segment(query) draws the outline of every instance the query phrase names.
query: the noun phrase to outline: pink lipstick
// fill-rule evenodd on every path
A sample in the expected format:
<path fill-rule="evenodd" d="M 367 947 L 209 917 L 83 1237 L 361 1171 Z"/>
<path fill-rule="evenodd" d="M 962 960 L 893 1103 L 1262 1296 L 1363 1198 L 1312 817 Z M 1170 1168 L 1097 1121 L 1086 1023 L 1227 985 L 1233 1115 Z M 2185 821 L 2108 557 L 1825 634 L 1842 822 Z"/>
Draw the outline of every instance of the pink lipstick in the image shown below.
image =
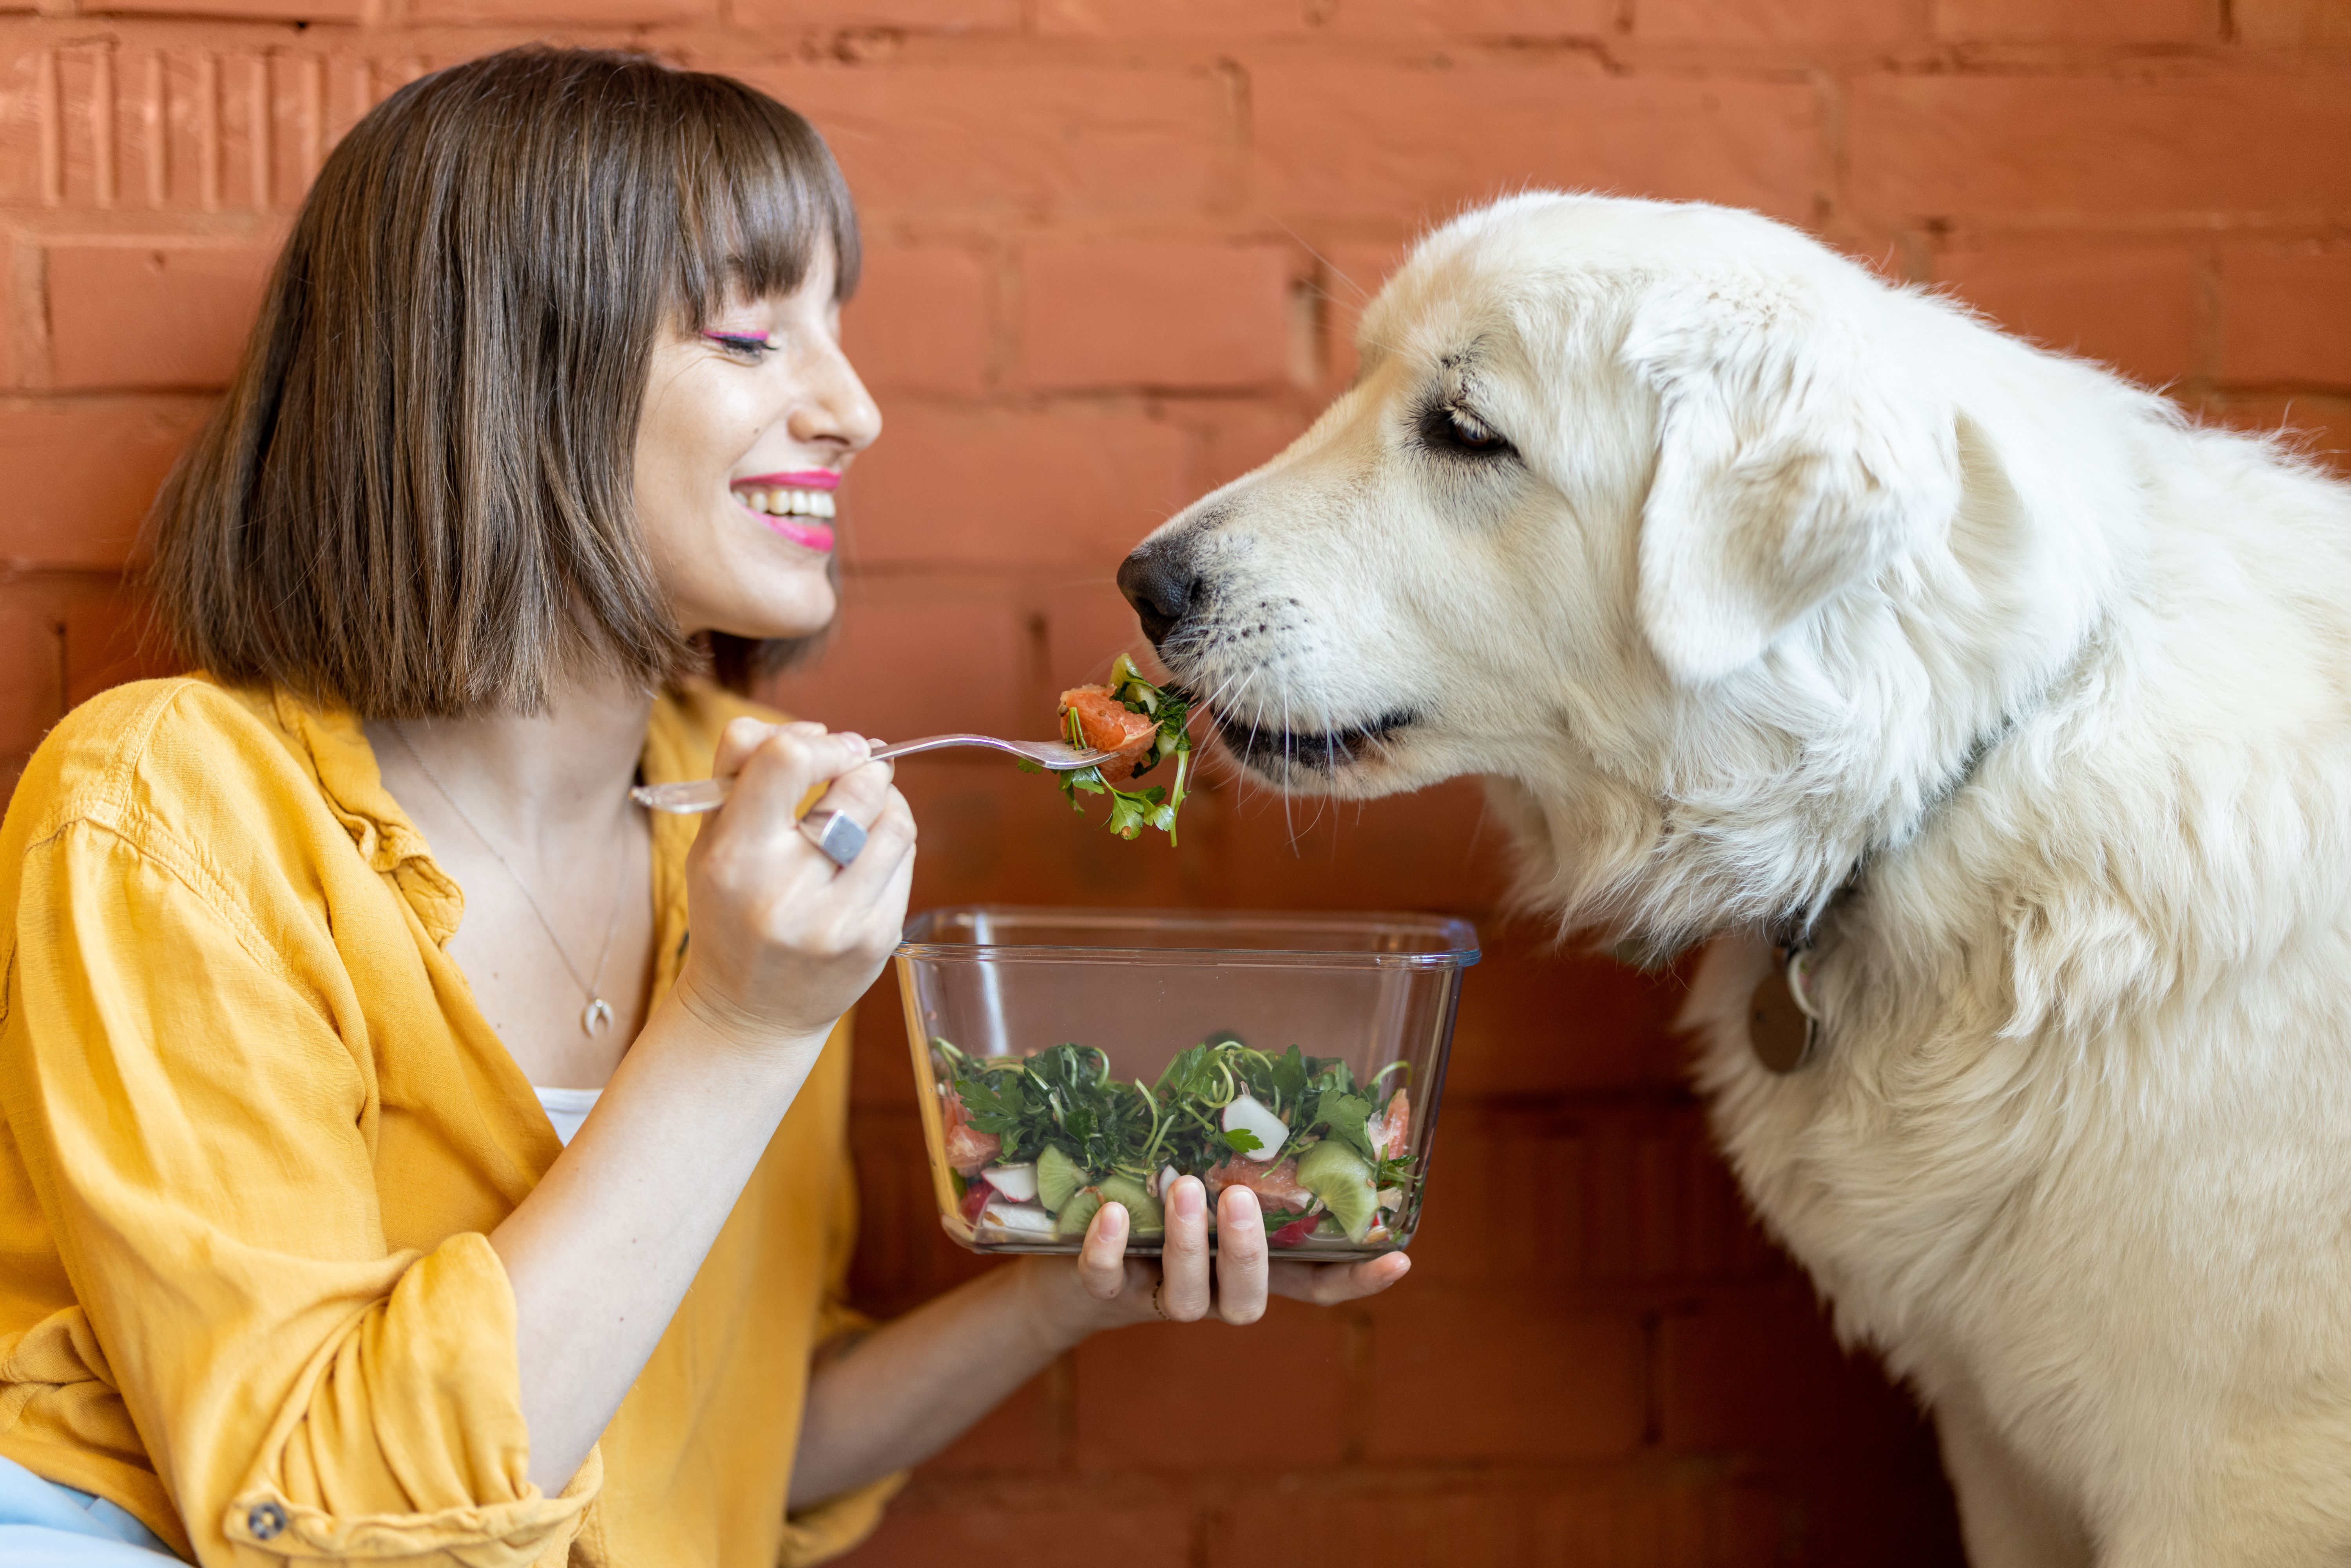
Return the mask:
<path fill-rule="evenodd" d="M 839 487 L 841 476 L 837 471 L 811 470 L 777 473 L 741 478 L 731 482 L 734 488 L 793 488 L 831 491 Z"/>
<path fill-rule="evenodd" d="M 772 531 L 790 542 L 818 553 L 830 553 L 835 547 L 835 531 L 830 524 L 805 517 L 780 517 L 754 512 L 753 516 Z"/>

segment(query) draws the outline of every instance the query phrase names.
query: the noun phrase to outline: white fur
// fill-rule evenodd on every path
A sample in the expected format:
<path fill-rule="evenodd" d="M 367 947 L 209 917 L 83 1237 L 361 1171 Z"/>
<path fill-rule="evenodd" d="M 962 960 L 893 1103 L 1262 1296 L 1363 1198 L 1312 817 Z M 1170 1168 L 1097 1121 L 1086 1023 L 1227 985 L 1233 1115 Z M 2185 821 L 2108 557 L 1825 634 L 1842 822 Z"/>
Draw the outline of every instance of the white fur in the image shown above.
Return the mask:
<path fill-rule="evenodd" d="M 1477 772 L 1520 835 L 1527 897 L 1560 921 L 1670 950 L 1711 937 L 1689 1015 L 1718 1134 L 1758 1211 L 1820 1282 L 1845 1336 L 1875 1344 L 1934 1410 L 1978 1564 L 2311 1564 L 2351 1562 L 2351 491 L 2268 443 L 2193 427 L 2168 404 L 2089 365 L 2037 350 L 1758 216 L 1708 207 L 1531 194 L 1469 214 L 1429 237 L 1364 318 L 1363 376 L 1290 450 L 1176 517 L 1150 542 L 1197 564 L 1197 606 L 1163 650 L 1275 783 L 1362 797 Z M 1817 919 L 1827 1049 L 1792 1075 L 1762 1071 L 1745 1040 L 1746 997 L 1763 972 L 1763 927 Z M 1481 463 L 1425 446 L 1420 411 L 1449 396 L 1515 444 L 1518 456 Z M 1349 746 L 1348 728 L 1402 715 L 1410 721 Z"/>

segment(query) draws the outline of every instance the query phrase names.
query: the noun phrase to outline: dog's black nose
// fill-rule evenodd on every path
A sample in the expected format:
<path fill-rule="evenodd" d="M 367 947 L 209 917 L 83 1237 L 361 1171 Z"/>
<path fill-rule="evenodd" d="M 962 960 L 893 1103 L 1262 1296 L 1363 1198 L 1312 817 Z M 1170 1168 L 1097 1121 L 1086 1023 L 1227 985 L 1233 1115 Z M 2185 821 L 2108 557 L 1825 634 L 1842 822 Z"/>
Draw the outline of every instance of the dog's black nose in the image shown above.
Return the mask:
<path fill-rule="evenodd" d="M 1117 574 L 1117 585 L 1135 610 L 1144 632 L 1155 647 L 1161 644 L 1182 619 L 1196 595 L 1199 581 L 1189 563 L 1187 552 L 1179 546 L 1144 544 L 1124 559 Z"/>

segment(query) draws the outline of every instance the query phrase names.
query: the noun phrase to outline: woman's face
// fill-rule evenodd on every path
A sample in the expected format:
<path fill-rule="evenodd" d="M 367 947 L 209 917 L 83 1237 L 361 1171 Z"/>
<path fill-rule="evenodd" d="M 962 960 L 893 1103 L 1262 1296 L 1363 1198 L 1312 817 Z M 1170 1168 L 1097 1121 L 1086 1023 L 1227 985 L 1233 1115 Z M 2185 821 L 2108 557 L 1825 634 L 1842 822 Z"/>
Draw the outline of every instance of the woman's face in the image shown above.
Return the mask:
<path fill-rule="evenodd" d="M 840 348 L 833 256 L 827 246 L 798 290 L 788 296 L 730 299 L 699 334 L 673 328 L 654 346 L 635 448 L 633 498 L 645 548 L 682 630 L 767 638 L 809 635 L 831 621 L 837 603 L 828 572 L 837 488 L 849 463 L 880 434 L 881 414 Z"/>

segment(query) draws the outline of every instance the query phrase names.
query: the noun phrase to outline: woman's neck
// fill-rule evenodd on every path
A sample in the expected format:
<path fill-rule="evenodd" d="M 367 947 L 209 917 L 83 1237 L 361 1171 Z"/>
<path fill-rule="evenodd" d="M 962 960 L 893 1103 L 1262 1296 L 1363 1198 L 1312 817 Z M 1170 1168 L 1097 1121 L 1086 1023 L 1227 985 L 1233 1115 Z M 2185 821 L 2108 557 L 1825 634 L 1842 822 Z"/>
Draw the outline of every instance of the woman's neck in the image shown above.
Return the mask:
<path fill-rule="evenodd" d="M 534 715 L 495 713 L 454 719 L 371 721 L 366 727 L 381 763 L 422 763 L 431 782 L 448 793 L 466 818 L 502 844 L 534 853 L 556 852 L 622 817 L 645 740 L 653 697 L 632 684 L 608 677 L 569 680 L 555 691 L 545 712 Z"/>

